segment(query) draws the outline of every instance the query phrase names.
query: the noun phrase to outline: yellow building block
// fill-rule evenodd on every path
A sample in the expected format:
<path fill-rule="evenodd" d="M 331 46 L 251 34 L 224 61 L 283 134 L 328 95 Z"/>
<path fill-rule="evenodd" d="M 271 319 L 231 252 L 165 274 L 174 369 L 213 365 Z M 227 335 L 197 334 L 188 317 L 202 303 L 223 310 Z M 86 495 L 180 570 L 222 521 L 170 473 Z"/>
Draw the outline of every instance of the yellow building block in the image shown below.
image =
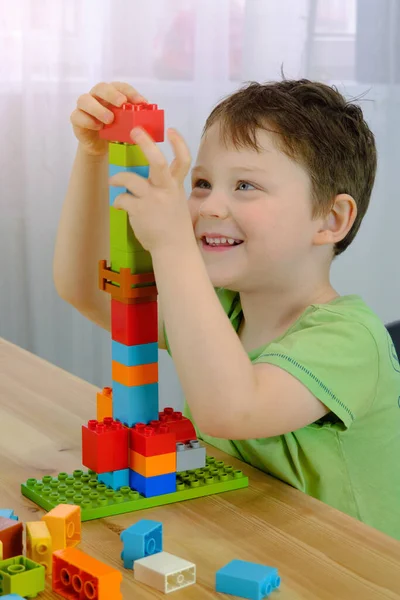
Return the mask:
<path fill-rule="evenodd" d="M 52 574 L 52 541 L 50 533 L 46 523 L 42 521 L 37 521 L 35 522 L 26 522 L 26 554 L 28 558 L 44 566 L 46 571 L 46 577 Z"/>
<path fill-rule="evenodd" d="M 130 450 L 129 455 L 129 467 L 140 474 L 145 477 L 149 477 L 176 472 L 176 452 L 153 456 L 146 457 L 134 451 Z"/>
<path fill-rule="evenodd" d="M 81 540 L 81 510 L 80 506 L 64 504 L 60 504 L 41 518 L 46 523 L 51 535 L 53 548 L 53 552 L 57 550 L 63 549 L 76 546 Z"/>

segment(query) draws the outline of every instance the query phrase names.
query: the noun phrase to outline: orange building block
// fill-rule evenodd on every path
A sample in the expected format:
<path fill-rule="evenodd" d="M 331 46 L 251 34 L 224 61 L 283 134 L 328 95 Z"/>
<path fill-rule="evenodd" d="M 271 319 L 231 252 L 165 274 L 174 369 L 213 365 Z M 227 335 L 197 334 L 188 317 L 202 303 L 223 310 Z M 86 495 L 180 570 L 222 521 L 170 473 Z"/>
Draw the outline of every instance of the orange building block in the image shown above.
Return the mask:
<path fill-rule="evenodd" d="M 108 387 L 104 387 L 102 391 L 97 393 L 97 421 L 102 422 L 105 418 L 113 416 L 112 407 L 112 388 Z"/>
<path fill-rule="evenodd" d="M 120 572 L 75 548 L 67 548 L 53 553 L 53 572 L 52 585 L 53 591 L 70 600 L 122 600 L 122 595 L 120 589 L 122 579 L 122 575 Z"/>
<path fill-rule="evenodd" d="M 171 473 L 176 472 L 176 452 L 147 457 L 131 450 L 129 452 L 129 467 L 140 474 L 145 477 L 149 477 Z"/>
<path fill-rule="evenodd" d="M 136 386 L 154 383 L 158 382 L 158 362 L 152 363 L 129 366 L 124 365 L 114 360 L 112 362 L 112 379 L 117 382 L 126 386 Z"/>
<path fill-rule="evenodd" d="M 53 551 L 76 546 L 81 540 L 81 510 L 80 506 L 64 504 L 60 504 L 43 516 L 42 519 L 46 524 L 50 532 L 52 540 Z"/>
<path fill-rule="evenodd" d="M 46 523 L 42 521 L 37 521 L 35 522 L 26 522 L 26 554 L 28 558 L 45 567 L 46 572 L 46 576 L 50 576 L 52 571 L 52 541 L 50 533 Z"/>
<path fill-rule="evenodd" d="M 3 517 L 0 517 L 0 541 L 2 544 L 3 560 L 15 557 L 23 554 L 23 524 L 14 520 Z"/>

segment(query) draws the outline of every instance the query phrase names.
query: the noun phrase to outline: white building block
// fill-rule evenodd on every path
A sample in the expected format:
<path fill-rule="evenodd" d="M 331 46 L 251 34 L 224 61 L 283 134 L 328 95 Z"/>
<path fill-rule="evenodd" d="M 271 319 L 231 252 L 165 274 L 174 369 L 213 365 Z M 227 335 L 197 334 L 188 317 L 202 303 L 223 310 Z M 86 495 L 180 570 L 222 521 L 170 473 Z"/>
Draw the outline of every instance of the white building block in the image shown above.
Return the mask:
<path fill-rule="evenodd" d="M 135 579 L 161 591 L 167 593 L 186 587 L 195 583 L 196 579 L 196 565 L 190 562 L 166 552 L 160 552 L 135 561 L 134 566 L 134 573 Z"/>

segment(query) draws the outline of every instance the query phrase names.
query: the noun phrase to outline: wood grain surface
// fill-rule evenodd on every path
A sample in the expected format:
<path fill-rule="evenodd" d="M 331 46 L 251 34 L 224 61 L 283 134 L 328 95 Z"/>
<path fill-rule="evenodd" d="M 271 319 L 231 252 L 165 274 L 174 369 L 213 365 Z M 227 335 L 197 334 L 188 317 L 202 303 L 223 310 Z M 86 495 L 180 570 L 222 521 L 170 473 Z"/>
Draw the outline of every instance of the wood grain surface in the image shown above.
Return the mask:
<path fill-rule="evenodd" d="M 197 567 L 197 584 L 172 594 L 175 600 L 208 599 L 226 597 L 215 592 L 215 572 L 230 560 L 238 558 L 277 567 L 282 581 L 280 590 L 271 593 L 270 600 L 378 600 L 383 598 L 400 599 L 400 543 L 320 502 L 209 446 L 208 454 L 228 462 L 250 477 L 250 488 L 129 514 L 83 523 L 83 534 L 80 549 L 123 572 L 122 590 L 124 599 L 140 599 L 163 598 L 163 594 L 136 582 L 132 572 L 122 568 L 120 532 L 141 517 L 163 521 L 165 550 L 195 563 Z M 81 467 L 80 434 L 82 423 L 95 416 L 97 388 L 26 351 L 0 338 L 0 507 L 13 508 L 21 521 L 40 519 L 43 511 L 20 494 L 20 483 L 31 477 L 41 478 L 45 474 L 55 475 L 62 471 L 70 472 Z M 58 598 L 49 585 L 39 599 Z"/>

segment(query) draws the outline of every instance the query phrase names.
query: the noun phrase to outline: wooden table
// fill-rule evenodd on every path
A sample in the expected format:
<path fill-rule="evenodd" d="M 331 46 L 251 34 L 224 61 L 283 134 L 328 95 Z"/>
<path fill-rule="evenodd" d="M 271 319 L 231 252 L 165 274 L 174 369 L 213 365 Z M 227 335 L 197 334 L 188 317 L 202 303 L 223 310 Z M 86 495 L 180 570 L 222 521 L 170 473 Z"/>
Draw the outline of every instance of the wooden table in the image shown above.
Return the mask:
<path fill-rule="evenodd" d="M 382 598 L 400 599 L 400 543 L 391 538 L 264 474 L 210 447 L 207 453 L 226 460 L 250 477 L 250 488 L 130 514 L 84 523 L 81 549 L 123 572 L 123 599 L 164 598 L 163 594 L 136 582 L 132 572 L 122 569 L 120 532 L 139 518 L 153 518 L 164 523 L 164 549 L 197 564 L 197 584 L 173 594 L 175 599 L 205 599 L 226 597 L 215 593 L 215 572 L 234 557 L 278 567 L 282 582 L 280 591 L 271 593 L 270 599 L 289 600 L 378 600 Z M 5 341 L 0 339 L 0 507 L 13 508 L 21 521 L 38 520 L 44 512 L 20 494 L 20 483 L 31 477 L 41 478 L 45 474 L 55 475 L 62 471 L 70 472 L 81 467 L 80 434 L 82 423 L 95 416 L 96 387 Z M 39 599 L 58 598 L 49 586 Z"/>

